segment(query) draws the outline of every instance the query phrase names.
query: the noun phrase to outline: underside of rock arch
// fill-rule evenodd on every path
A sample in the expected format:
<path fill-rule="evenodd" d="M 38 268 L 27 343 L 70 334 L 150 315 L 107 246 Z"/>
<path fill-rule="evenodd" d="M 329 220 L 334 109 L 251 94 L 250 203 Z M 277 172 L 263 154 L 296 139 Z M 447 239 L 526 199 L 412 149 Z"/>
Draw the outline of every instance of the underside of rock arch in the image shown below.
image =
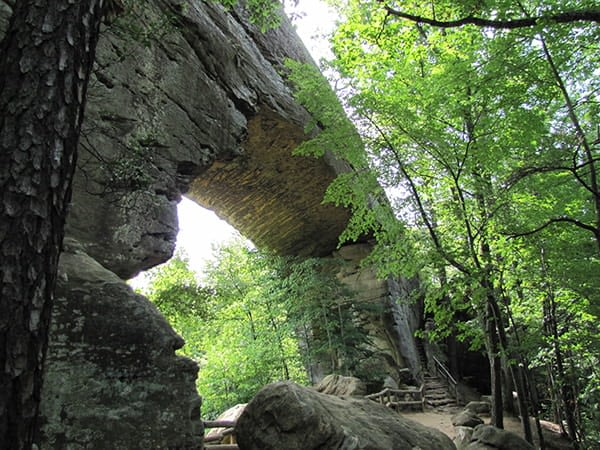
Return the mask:
<path fill-rule="evenodd" d="M 322 204 L 323 194 L 335 175 L 335 169 L 325 161 L 301 156 L 291 157 L 292 152 L 306 137 L 301 127 L 285 121 L 267 108 L 248 120 L 248 136 L 244 144 L 244 154 L 234 160 L 223 163 L 217 162 L 191 183 L 188 196 L 201 205 L 213 210 L 248 237 L 258 246 L 272 249 L 279 253 L 289 255 L 322 256 L 330 254 L 337 247 L 339 234 L 343 231 L 348 219 L 347 211 L 337 207 Z"/>
<path fill-rule="evenodd" d="M 172 257 L 177 231 L 176 205 L 183 194 L 227 220 L 257 245 L 288 255 L 323 256 L 331 255 L 348 220 L 348 210 L 321 203 L 326 187 L 345 166 L 341 161 L 291 156 L 292 150 L 304 140 L 309 114 L 296 102 L 282 72 L 285 57 L 313 63 L 287 19 L 276 29 L 263 34 L 251 25 L 243 11 L 226 12 L 217 3 L 194 0 L 152 0 L 136 10 L 136 15 L 114 23 L 102 31 L 87 106 L 53 316 L 42 404 L 43 422 L 43 448 L 100 448 L 121 449 L 144 448 L 201 448 L 200 399 L 194 386 L 197 364 L 174 354 L 184 344 L 152 304 L 132 291 L 123 281 Z M 418 372 L 418 360 L 410 335 L 416 319 L 409 310 L 403 312 L 391 307 L 375 332 L 396 364 Z M 362 245 L 341 250 L 337 255 L 355 263 L 355 270 L 344 275 L 348 282 L 394 305 L 390 286 L 357 266 L 368 250 Z M 11 12 L 12 1 L 0 0 L 0 35 Z M 146 41 L 125 25 L 135 19 L 142 29 L 153 30 Z"/>

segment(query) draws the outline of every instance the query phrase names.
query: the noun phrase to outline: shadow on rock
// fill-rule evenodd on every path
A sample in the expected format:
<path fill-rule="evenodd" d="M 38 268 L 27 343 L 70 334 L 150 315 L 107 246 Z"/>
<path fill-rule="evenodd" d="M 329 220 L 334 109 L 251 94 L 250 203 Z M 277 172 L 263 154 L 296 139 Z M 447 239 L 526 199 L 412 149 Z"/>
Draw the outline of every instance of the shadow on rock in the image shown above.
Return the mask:
<path fill-rule="evenodd" d="M 280 382 L 269 385 L 262 389 L 248 405 L 238 421 L 235 431 L 239 448 L 243 450 L 309 450 L 314 449 L 411 450 L 418 448 L 433 450 L 454 450 L 455 446 L 448 436 L 437 430 L 425 426 L 404 417 L 384 406 L 368 400 L 352 398 L 341 398 L 317 392 L 290 382 Z"/>

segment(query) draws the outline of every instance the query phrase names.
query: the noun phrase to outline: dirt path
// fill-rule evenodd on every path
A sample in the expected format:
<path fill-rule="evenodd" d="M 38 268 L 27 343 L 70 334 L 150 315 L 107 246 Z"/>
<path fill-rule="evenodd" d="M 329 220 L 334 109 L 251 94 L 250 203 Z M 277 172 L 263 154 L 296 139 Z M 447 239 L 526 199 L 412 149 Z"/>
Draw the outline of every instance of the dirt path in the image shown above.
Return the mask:
<path fill-rule="evenodd" d="M 451 417 L 462 409 L 460 408 L 451 408 L 444 410 L 426 410 L 426 412 L 408 412 L 402 413 L 403 416 L 425 425 L 439 430 L 446 434 L 453 440 L 456 436 L 454 428 L 451 422 Z M 560 435 L 558 425 L 548 422 L 542 421 L 542 426 L 544 429 L 544 437 L 547 447 L 557 450 L 572 450 L 572 445 L 567 438 Z M 504 429 L 523 437 L 522 426 L 519 418 L 508 416 L 504 416 Z M 539 445 L 534 422 L 532 424 L 532 429 L 534 436 L 534 444 Z M 485 424 L 490 424 L 490 416 L 485 417 L 480 415 Z"/>
<path fill-rule="evenodd" d="M 401 415 L 427 426 L 438 429 L 453 439 L 455 438 L 455 432 L 451 420 L 452 416 L 462 409 L 452 409 L 450 410 L 428 410 L 425 412 L 403 412 Z M 510 417 L 505 417 L 504 420 L 505 429 L 522 436 L 521 424 L 518 418 Z M 488 417 L 482 417 L 485 423 L 490 423 L 490 418 Z"/>

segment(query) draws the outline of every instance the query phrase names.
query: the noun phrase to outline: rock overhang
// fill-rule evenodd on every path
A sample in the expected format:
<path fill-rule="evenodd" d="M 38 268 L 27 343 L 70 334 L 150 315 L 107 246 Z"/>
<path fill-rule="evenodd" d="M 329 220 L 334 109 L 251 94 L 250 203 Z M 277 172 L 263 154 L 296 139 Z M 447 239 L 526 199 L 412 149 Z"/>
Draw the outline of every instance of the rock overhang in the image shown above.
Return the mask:
<path fill-rule="evenodd" d="M 88 253 L 106 267 L 125 279 L 168 259 L 174 250 L 177 228 L 175 206 L 181 194 L 212 210 L 259 246 L 287 255 L 322 256 L 335 249 L 350 215 L 344 208 L 321 204 L 327 186 L 345 166 L 333 159 L 292 156 L 293 150 L 308 137 L 303 130 L 311 116 L 295 99 L 285 75 L 284 63 L 287 58 L 314 64 L 289 21 L 284 18 L 279 28 L 262 33 L 250 24 L 242 11 L 236 10 L 227 13 L 216 3 L 191 0 L 181 9 L 181 0 L 158 0 L 150 5 L 144 20 L 150 23 L 160 21 L 165 11 L 174 18 L 172 28 L 149 47 L 128 39 L 122 30 L 107 28 L 99 44 L 98 62 L 90 88 L 80 156 L 80 166 L 74 182 L 73 197 L 67 233 L 82 243 Z M 143 169 L 146 183 L 129 191 L 105 192 L 115 186 L 106 164 L 123 163 L 130 159 L 130 166 Z M 201 236 L 202 223 L 196 225 Z"/>
<path fill-rule="evenodd" d="M 303 156 L 292 156 L 293 150 L 307 138 L 302 126 L 286 120 L 264 105 L 248 122 L 248 134 L 243 146 L 243 154 L 228 162 L 216 162 L 193 181 L 187 194 L 191 199 L 215 212 L 261 248 L 267 248 L 280 254 L 302 256 L 322 256 L 330 253 L 337 247 L 338 237 L 345 227 L 349 216 L 345 209 L 323 203 L 323 196 L 328 186 L 336 175 L 336 168 L 326 160 Z"/>

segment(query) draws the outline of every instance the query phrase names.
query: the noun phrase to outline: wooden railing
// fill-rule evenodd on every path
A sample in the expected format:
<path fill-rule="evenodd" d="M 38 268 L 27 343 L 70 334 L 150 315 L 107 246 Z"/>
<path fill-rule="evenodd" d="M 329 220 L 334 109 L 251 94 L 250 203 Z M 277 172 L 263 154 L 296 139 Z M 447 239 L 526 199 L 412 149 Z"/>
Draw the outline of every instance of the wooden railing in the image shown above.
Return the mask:
<path fill-rule="evenodd" d="M 365 398 L 372 400 L 398 411 L 405 406 L 420 406 L 423 412 L 425 409 L 424 384 L 418 389 L 398 389 L 386 388 L 379 392 L 365 396 Z"/>
<path fill-rule="evenodd" d="M 226 420 L 217 420 L 213 421 L 204 421 L 204 428 L 224 428 L 220 432 L 209 437 L 205 436 L 204 439 L 204 448 L 207 450 L 239 450 L 238 444 L 232 443 L 221 443 L 226 437 L 231 437 L 229 440 L 233 442 L 233 436 L 236 421 Z"/>
<path fill-rule="evenodd" d="M 457 390 L 458 383 L 450 373 L 446 366 L 441 362 L 434 356 L 432 358 L 434 362 L 434 368 L 437 376 L 442 379 L 446 381 L 448 388 L 449 393 L 453 396 L 457 403 L 460 404 L 459 400 L 458 389 Z"/>

